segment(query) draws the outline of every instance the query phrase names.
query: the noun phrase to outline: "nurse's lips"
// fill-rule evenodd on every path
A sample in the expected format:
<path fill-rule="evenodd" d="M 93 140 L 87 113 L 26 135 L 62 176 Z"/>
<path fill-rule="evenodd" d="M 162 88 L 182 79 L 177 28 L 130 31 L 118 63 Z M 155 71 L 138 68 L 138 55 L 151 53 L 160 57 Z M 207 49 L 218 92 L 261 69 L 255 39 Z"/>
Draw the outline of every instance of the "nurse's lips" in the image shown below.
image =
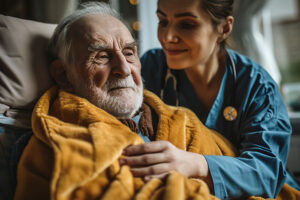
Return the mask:
<path fill-rule="evenodd" d="M 187 49 L 165 49 L 165 50 L 167 54 L 172 56 L 173 55 L 178 55 L 184 53 L 188 51 Z"/>

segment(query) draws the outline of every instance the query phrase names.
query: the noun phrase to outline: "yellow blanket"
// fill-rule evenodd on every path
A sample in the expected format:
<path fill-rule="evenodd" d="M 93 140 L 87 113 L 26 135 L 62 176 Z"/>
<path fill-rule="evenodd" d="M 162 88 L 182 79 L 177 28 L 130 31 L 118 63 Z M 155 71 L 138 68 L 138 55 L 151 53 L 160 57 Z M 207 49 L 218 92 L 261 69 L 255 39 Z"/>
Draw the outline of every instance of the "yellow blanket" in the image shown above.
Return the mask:
<path fill-rule="evenodd" d="M 84 99 L 65 92 L 53 87 L 43 95 L 35 107 L 32 118 L 32 125 L 34 134 L 23 152 L 18 168 L 18 182 L 14 200 L 44 200 L 48 199 L 55 200 L 112 199 L 163 199 L 167 200 L 180 199 L 218 199 L 209 193 L 209 189 L 203 181 L 194 179 L 188 179 L 176 172 L 172 172 L 165 181 L 154 179 L 146 183 L 142 179 L 133 177 L 128 166 L 119 166 L 118 159 L 126 146 L 143 142 L 140 137 L 117 119 L 104 111 L 94 106 Z M 205 127 L 192 112 L 184 108 L 165 106 L 158 97 L 148 91 L 144 91 L 145 102 L 153 108 L 159 117 L 156 140 L 168 140 L 176 146 L 181 149 L 201 154 L 235 156 L 234 148 L 223 136 Z M 292 199 L 289 191 L 294 188 L 288 188 L 284 199 Z"/>

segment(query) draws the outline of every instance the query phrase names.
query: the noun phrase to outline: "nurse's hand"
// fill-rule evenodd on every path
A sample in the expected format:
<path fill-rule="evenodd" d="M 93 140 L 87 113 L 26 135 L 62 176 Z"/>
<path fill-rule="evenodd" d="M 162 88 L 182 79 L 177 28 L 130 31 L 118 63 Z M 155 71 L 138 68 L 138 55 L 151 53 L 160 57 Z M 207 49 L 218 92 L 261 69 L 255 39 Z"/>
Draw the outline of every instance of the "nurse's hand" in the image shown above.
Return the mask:
<path fill-rule="evenodd" d="M 120 159 L 120 165 L 127 165 L 131 166 L 131 171 L 133 175 L 139 177 L 144 177 L 145 181 L 155 178 L 163 178 L 172 170 L 174 170 L 189 178 L 200 178 L 207 182 L 210 187 L 211 178 L 206 160 L 203 155 L 198 154 L 186 151 L 179 149 L 169 142 L 167 141 L 157 141 L 153 142 L 136 145 L 130 146 L 124 149 L 123 154 L 128 157 Z"/>

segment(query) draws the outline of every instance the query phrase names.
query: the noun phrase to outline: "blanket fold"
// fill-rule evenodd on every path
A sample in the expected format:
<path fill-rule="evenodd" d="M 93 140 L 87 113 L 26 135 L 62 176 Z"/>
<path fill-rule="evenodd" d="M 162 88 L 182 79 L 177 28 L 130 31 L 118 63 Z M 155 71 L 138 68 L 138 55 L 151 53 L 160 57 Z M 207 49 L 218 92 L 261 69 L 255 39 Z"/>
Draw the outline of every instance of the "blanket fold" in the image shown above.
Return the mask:
<path fill-rule="evenodd" d="M 202 180 L 194 179 L 189 179 L 176 172 L 171 172 L 165 180 L 154 179 L 146 183 L 140 178 L 133 177 L 128 166 L 120 166 L 118 160 L 122 155 L 122 150 L 129 145 L 143 143 L 142 139 L 116 118 L 93 105 L 84 99 L 53 87 L 42 96 L 36 105 L 32 117 L 32 125 L 34 134 L 25 148 L 18 167 L 18 182 L 14 200 L 25 199 L 36 200 L 45 199 L 57 200 L 110 199 L 135 199 L 139 200 L 150 199 L 163 199 L 167 200 L 180 199 L 218 199 L 210 194 L 207 185 Z M 205 127 L 192 112 L 185 108 L 168 106 L 164 104 L 161 100 L 149 91 L 144 90 L 144 101 L 157 113 L 159 120 L 157 127 L 156 140 L 168 140 L 180 149 L 201 154 L 235 156 L 236 152 L 231 143 L 218 133 Z M 291 194 L 287 188 L 285 195 Z"/>

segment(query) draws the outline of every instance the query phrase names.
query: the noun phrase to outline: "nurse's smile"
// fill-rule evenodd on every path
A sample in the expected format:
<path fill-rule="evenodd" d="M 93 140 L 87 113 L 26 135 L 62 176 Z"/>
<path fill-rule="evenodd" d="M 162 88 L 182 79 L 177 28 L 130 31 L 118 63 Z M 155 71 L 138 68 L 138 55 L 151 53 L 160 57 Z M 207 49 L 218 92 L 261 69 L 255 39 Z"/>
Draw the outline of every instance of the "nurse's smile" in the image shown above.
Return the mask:
<path fill-rule="evenodd" d="M 167 49 L 165 50 L 168 55 L 171 56 L 181 55 L 182 54 L 188 52 L 188 50 L 186 49 L 181 49 L 183 50 L 179 49 Z"/>

